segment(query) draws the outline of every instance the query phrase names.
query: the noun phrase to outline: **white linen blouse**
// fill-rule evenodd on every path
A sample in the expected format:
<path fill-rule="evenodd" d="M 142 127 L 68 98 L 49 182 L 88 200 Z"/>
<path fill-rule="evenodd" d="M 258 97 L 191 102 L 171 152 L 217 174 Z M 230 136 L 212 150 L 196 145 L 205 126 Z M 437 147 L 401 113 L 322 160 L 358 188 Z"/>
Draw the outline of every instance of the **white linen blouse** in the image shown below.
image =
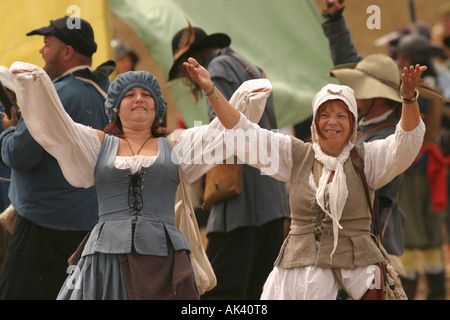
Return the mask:
<path fill-rule="evenodd" d="M 34 139 L 53 156 L 57 159 L 67 181 L 74 186 L 87 188 L 95 185 L 94 172 L 101 145 L 96 129 L 74 122 L 66 112 L 50 79 L 43 69 L 32 64 L 21 62 L 14 62 L 10 70 L 23 70 L 27 72 L 13 75 L 20 109 L 29 130 Z M 214 119 L 210 124 L 173 132 L 170 138 L 174 139 L 181 167 L 188 182 L 192 182 L 198 179 L 217 163 L 221 163 L 225 159 L 221 158 L 215 162 L 205 161 L 204 154 L 222 147 L 225 129 L 218 119 Z M 264 110 L 265 102 L 272 89 L 270 82 L 266 79 L 250 80 L 240 87 L 230 100 L 231 103 L 237 105 L 237 109 L 250 119 L 258 121 Z M 132 173 L 138 171 L 141 166 L 149 166 L 154 163 L 157 156 L 147 157 L 139 155 L 131 157 L 116 156 L 115 166 L 120 169 L 130 169 Z M 264 88 L 270 88 L 265 92 L 258 91 Z M 245 117 L 241 115 L 242 122 Z M 197 151 L 192 154 L 190 150 Z"/>
<path fill-rule="evenodd" d="M 364 170 L 369 187 L 375 190 L 383 186 L 409 167 L 417 155 L 421 147 L 425 130 L 425 125 L 421 119 L 419 125 L 413 130 L 406 132 L 397 124 L 395 133 L 387 138 L 364 143 Z M 269 275 L 264 287 L 261 299 L 266 300 L 301 300 L 336 299 L 339 288 L 331 269 L 324 269 L 313 266 L 308 266 L 290 269 L 285 269 L 276 266 Z M 257 131 L 256 139 L 250 139 L 243 149 L 235 146 L 234 152 L 242 159 L 265 172 L 283 181 L 290 182 L 293 163 L 292 152 L 292 141 L 290 137 L 282 134 L 261 129 L 256 124 L 242 120 L 235 126 L 234 131 L 240 130 L 242 135 L 249 131 Z M 379 270 L 375 265 L 353 269 L 340 269 L 342 281 L 354 299 L 360 299 L 369 288 L 373 288 L 372 280 L 379 281 L 380 277 Z M 232 147 L 235 134 L 226 131 L 225 136 L 227 146 Z M 313 190 L 317 189 L 312 170 L 309 179 L 309 184 Z M 265 144 L 268 150 L 280 150 L 270 154 L 258 152 Z"/>
<path fill-rule="evenodd" d="M 230 103 L 241 112 L 240 120 L 233 129 L 227 131 L 216 117 L 210 124 L 177 131 L 171 134 L 175 141 L 181 168 L 188 182 L 195 181 L 213 167 L 216 163 L 205 163 L 204 154 L 221 147 L 225 138 L 227 152 L 233 152 L 245 162 L 282 181 L 289 182 L 293 165 L 291 137 L 278 132 L 261 129 L 256 123 L 264 110 L 265 102 L 271 91 L 261 92 L 256 90 L 273 87 L 267 79 L 258 79 L 245 82 L 230 99 Z M 65 111 L 50 79 L 41 68 L 27 63 L 15 62 L 9 70 L 23 70 L 27 72 L 13 75 L 20 108 L 28 128 L 35 140 L 57 159 L 67 180 L 76 187 L 89 187 L 94 185 L 94 171 L 101 144 L 95 129 L 74 122 Z M 373 141 L 365 144 L 365 172 L 369 186 L 375 190 L 385 184 L 409 166 L 411 155 L 419 151 L 425 128 L 423 121 L 413 131 L 405 132 L 398 124 L 395 134 L 383 140 Z M 268 278 L 261 299 L 336 299 L 338 287 L 331 270 L 308 266 L 294 269 L 274 268 Z M 362 297 L 374 275 L 365 268 L 360 268 L 353 270 L 340 270 L 344 283 L 356 300 Z M 137 155 L 133 157 L 116 157 L 115 164 L 120 169 L 129 168 L 133 173 L 143 166 L 150 166 L 157 158 Z M 235 142 L 237 135 L 251 132 L 257 134 L 248 134 L 243 148 Z M 316 188 L 311 172 L 310 185 Z M 202 151 L 192 153 L 191 149 Z"/>

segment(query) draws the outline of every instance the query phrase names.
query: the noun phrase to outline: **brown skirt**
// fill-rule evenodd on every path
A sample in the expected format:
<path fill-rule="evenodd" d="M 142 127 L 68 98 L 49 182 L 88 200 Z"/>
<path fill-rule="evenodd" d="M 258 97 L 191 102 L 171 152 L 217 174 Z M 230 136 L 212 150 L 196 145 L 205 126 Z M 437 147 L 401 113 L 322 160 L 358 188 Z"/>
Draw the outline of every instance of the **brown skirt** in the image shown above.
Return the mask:
<path fill-rule="evenodd" d="M 199 294 L 195 283 L 194 276 L 188 252 L 184 250 L 180 251 L 175 251 L 169 240 L 167 244 L 168 252 L 168 256 L 157 256 L 143 255 L 139 254 L 133 249 L 130 254 L 119 254 L 118 257 L 121 267 L 127 290 L 128 300 L 199 300 Z"/>

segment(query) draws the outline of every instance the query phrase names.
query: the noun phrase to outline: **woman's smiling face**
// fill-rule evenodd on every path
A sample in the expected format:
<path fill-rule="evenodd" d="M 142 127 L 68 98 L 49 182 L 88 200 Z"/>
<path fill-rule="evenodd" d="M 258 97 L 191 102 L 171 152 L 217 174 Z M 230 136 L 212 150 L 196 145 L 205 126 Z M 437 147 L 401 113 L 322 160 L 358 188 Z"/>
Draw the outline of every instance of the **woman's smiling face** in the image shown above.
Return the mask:
<path fill-rule="evenodd" d="M 136 87 L 129 90 L 124 96 L 120 104 L 119 116 L 123 124 L 128 121 L 139 122 L 148 122 L 150 127 L 154 120 L 155 116 L 155 102 L 150 92 L 140 87 Z"/>
<path fill-rule="evenodd" d="M 353 132 L 353 121 L 348 108 L 342 100 L 328 100 L 319 107 L 316 116 L 318 118 L 317 125 L 319 133 L 319 141 L 322 151 L 331 156 L 337 157 L 348 143 Z"/>

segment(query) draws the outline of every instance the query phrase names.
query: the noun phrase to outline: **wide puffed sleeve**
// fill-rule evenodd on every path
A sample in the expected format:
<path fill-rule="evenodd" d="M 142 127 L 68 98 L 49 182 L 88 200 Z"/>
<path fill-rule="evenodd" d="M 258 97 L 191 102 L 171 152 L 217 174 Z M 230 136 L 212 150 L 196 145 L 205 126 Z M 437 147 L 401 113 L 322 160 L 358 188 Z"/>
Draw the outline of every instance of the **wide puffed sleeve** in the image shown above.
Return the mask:
<path fill-rule="evenodd" d="M 35 140 L 49 153 L 57 159 L 65 177 L 70 184 L 76 187 L 91 187 L 94 183 L 94 171 L 97 158 L 101 145 L 100 140 L 95 130 L 82 124 L 75 123 L 67 113 L 62 105 L 57 92 L 50 78 L 42 68 L 28 63 L 20 62 L 14 62 L 9 70 L 20 70 L 22 73 L 15 73 L 13 77 L 19 106 L 23 117 L 28 129 Z"/>
<path fill-rule="evenodd" d="M 182 169 L 184 172 L 188 181 L 194 181 L 200 177 L 216 165 L 227 161 L 233 161 L 234 157 L 234 153 L 233 148 L 227 148 L 225 141 L 225 134 L 232 132 L 236 129 L 242 130 L 242 126 L 246 126 L 250 128 L 253 123 L 258 123 L 264 111 L 267 99 L 271 93 L 272 87 L 269 80 L 265 79 L 255 79 L 244 82 L 236 91 L 231 98 L 230 102 L 237 110 L 241 112 L 241 118 L 235 128 L 226 130 L 217 117 L 211 121 L 209 125 L 198 126 L 185 130 L 178 130 L 173 133 L 171 138 L 174 140 L 176 145 L 174 149 L 176 153 Z M 267 91 L 260 91 L 265 88 L 271 89 Z M 262 152 L 262 157 L 267 156 Z M 290 148 L 290 138 L 288 143 Z M 266 158 L 261 162 L 266 162 Z"/>
<path fill-rule="evenodd" d="M 364 156 L 365 172 L 368 184 L 372 189 L 377 189 L 388 183 L 398 175 L 406 170 L 413 162 L 416 158 L 421 148 L 425 131 L 425 125 L 421 119 L 419 125 L 414 129 L 407 132 L 403 130 L 399 124 L 397 124 L 395 133 L 384 139 L 375 140 L 370 142 L 364 143 L 364 148 L 365 152 Z"/>

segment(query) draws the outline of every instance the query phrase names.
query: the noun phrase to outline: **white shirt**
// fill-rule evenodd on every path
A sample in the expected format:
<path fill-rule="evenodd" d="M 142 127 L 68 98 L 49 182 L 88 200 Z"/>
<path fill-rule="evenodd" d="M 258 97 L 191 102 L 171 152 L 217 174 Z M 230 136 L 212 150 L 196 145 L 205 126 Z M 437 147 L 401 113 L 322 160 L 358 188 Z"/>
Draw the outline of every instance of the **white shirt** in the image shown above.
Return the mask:
<path fill-rule="evenodd" d="M 50 79 L 43 69 L 31 64 L 20 62 L 15 62 L 10 69 L 26 70 L 30 72 L 14 75 L 14 81 L 22 114 L 29 130 L 35 140 L 57 159 L 65 177 L 73 186 L 86 188 L 94 185 L 94 171 L 101 145 L 96 129 L 74 122 L 65 111 Z M 205 163 L 205 154 L 223 144 L 223 136 L 225 129 L 218 119 L 214 119 L 210 124 L 185 130 L 178 130 L 173 133 L 171 138 L 175 139 L 181 162 L 181 166 L 188 182 L 193 182 L 203 175 L 216 164 L 223 162 L 223 157 L 214 162 Z M 263 88 L 272 88 L 270 83 L 267 79 L 250 80 L 241 86 L 230 100 L 238 109 L 251 119 L 258 121 L 264 111 L 265 101 L 272 91 L 260 92 L 254 92 Z M 134 172 L 142 166 L 149 166 L 155 161 L 156 157 L 145 157 L 137 155 L 133 157 L 116 157 L 115 163 L 118 168 L 129 168 Z M 182 152 L 188 150 L 195 150 L 193 155 L 189 152 Z"/>
<path fill-rule="evenodd" d="M 206 155 L 226 141 L 227 149 L 222 159 L 235 152 L 240 159 L 245 159 L 247 163 L 280 180 L 289 182 L 293 165 L 291 138 L 280 133 L 262 129 L 256 124 L 264 109 L 265 102 L 270 92 L 253 92 L 258 89 L 272 87 L 267 79 L 248 80 L 239 88 L 229 102 L 243 113 L 237 125 L 231 130 L 225 130 L 217 118 L 208 125 L 177 131 L 171 135 L 175 139 L 181 161 L 180 165 L 189 183 L 195 181 L 216 164 L 206 164 Z M 65 111 L 51 81 L 42 69 L 30 64 L 15 62 L 10 69 L 23 69 L 31 72 L 13 76 L 20 107 L 27 126 L 34 139 L 57 159 L 67 180 L 76 187 L 89 187 L 94 185 L 94 171 L 101 145 L 97 134 L 94 129 L 74 122 Z M 420 149 L 426 125 L 421 121 L 417 128 L 409 132 L 404 132 L 398 124 L 396 133 L 385 139 L 365 143 L 365 172 L 369 186 L 374 189 L 381 187 L 397 175 L 407 169 Z M 301 267 L 303 268 L 289 269 L 274 268 L 266 283 L 262 299 L 335 299 L 338 288 L 331 270 L 321 269 L 314 266 Z M 354 270 L 340 270 L 345 284 L 355 299 L 360 299 L 374 275 L 366 268 L 359 268 Z M 135 157 L 116 157 L 115 165 L 119 168 L 129 168 L 134 171 L 141 166 L 149 166 L 155 161 L 155 157 L 133 156 Z M 246 142 L 243 147 L 234 143 L 236 136 L 246 135 Z M 274 150 L 267 154 L 266 150 Z M 312 178 L 309 183 L 314 183 Z M 253 121 L 248 120 L 245 115 Z"/>

